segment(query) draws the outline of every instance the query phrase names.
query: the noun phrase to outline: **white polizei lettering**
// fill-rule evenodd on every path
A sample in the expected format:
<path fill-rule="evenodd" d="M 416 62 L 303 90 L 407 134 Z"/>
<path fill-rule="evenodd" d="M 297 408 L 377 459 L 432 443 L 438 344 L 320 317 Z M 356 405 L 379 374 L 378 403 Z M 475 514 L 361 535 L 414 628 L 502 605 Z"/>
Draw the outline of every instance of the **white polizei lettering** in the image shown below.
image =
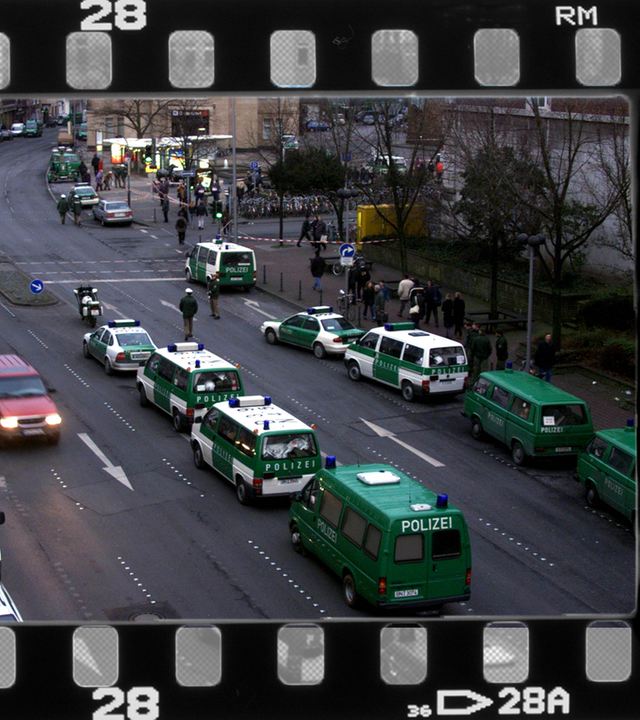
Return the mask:
<path fill-rule="evenodd" d="M 425 532 L 437 530 L 450 529 L 452 528 L 452 516 L 445 516 L 443 517 L 436 517 L 407 520 L 401 521 L 401 532 L 411 531 L 412 532 Z"/>

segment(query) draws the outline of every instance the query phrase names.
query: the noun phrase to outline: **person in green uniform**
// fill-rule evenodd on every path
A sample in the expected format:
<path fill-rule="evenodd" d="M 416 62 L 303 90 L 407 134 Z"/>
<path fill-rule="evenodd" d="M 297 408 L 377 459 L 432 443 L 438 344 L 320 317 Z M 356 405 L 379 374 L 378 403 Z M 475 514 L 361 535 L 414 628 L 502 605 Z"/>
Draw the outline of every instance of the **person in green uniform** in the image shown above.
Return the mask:
<path fill-rule="evenodd" d="M 198 305 L 197 301 L 193 296 L 193 291 L 190 287 L 185 290 L 185 296 L 180 300 L 179 308 L 183 316 L 185 335 L 185 341 L 188 341 L 193 335 L 193 319 L 198 309 Z"/>
<path fill-rule="evenodd" d="M 468 366 L 470 374 L 471 375 L 473 371 L 473 341 L 478 333 L 478 327 L 476 323 L 472 323 L 469 321 L 465 321 L 464 326 L 466 335 L 464 345 L 467 355 Z"/>
<path fill-rule="evenodd" d="M 473 383 L 480 374 L 488 369 L 488 361 L 493 351 L 492 345 L 490 339 L 486 336 L 484 328 L 480 327 L 477 335 L 472 342 L 473 364 L 473 374 L 471 380 Z"/>
<path fill-rule="evenodd" d="M 65 224 L 66 214 L 69 209 L 69 205 L 67 200 L 66 195 L 62 194 L 57 204 L 57 211 L 59 212 L 62 224 Z"/>
<path fill-rule="evenodd" d="M 72 208 L 74 218 L 74 222 L 77 226 L 81 224 L 82 204 L 80 199 L 77 195 L 73 197 Z"/>
<path fill-rule="evenodd" d="M 219 273 L 217 273 L 208 281 L 207 290 L 210 302 L 211 314 L 215 319 L 220 319 L 219 308 L 219 302 L 218 304 L 220 290 L 219 277 Z"/>
<path fill-rule="evenodd" d="M 504 370 L 506 366 L 506 362 L 508 358 L 508 346 L 507 339 L 505 338 L 502 330 L 497 329 L 495 333 L 497 339 L 495 343 L 495 349 L 497 361 L 496 366 L 496 370 Z"/>

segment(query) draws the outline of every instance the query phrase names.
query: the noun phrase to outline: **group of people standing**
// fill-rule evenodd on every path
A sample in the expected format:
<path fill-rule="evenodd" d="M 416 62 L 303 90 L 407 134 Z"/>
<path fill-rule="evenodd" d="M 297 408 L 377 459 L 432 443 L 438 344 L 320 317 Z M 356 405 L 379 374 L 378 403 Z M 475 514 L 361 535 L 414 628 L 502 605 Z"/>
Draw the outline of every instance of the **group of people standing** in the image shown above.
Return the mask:
<path fill-rule="evenodd" d="M 327 230 L 327 226 L 320 215 L 313 216 L 307 214 L 301 228 L 300 236 L 297 243 L 297 247 L 300 247 L 303 239 L 308 240 L 316 251 L 316 255 L 326 248 L 328 243 Z"/>

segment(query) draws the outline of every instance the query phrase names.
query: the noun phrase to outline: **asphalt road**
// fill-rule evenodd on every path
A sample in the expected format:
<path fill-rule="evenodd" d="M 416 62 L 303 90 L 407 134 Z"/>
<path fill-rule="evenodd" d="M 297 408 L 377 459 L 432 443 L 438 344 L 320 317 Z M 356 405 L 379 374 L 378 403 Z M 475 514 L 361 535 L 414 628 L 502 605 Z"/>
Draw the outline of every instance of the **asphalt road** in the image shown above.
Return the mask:
<path fill-rule="evenodd" d="M 61 225 L 44 177 L 55 131 L 45 130 L 43 137 L 0 144 L 0 251 L 31 277 L 42 279 L 61 302 L 49 308 L 29 308 L 0 303 L 0 353 L 17 352 L 42 372 L 63 417 L 62 440 L 58 446 L 26 445 L 0 450 L 0 507 L 8 517 L 0 532 L 4 581 L 26 620 L 125 620 L 150 611 L 169 618 L 285 619 L 367 616 L 366 609 L 354 614 L 342 603 L 340 581 L 313 558 L 296 556 L 289 542 L 286 500 L 242 508 L 232 486 L 216 475 L 195 469 L 186 436 L 175 433 L 169 417 L 154 408 L 140 408 L 133 374 L 107 377 L 99 364 L 82 356 L 82 336 L 88 329 L 80 320 L 72 290 L 80 282 L 96 282 L 107 318 L 138 318 L 158 345 L 182 340 L 182 322 L 177 306 L 183 294 L 184 248 L 178 248 L 172 226 L 102 228 L 87 216 L 83 226 Z M 569 466 L 514 467 L 498 445 L 471 440 L 460 397 L 407 405 L 395 391 L 374 384 L 350 382 L 341 360 L 316 360 L 312 354 L 283 346 L 268 346 L 258 330 L 265 317 L 284 317 L 292 311 L 279 300 L 260 292 L 222 294 L 220 322 L 209 317 L 204 286 L 195 285 L 195 295 L 201 306 L 193 332 L 206 348 L 240 365 L 248 394 L 270 394 L 274 402 L 316 427 L 322 450 L 344 463 L 387 461 L 449 498 L 464 512 L 470 527 L 473 557 L 472 593 L 470 603 L 445 606 L 445 615 L 519 616 L 631 612 L 634 604 L 635 560 L 633 536 L 605 514 L 587 511 Z M 87 435 L 113 465 L 123 467 L 133 491 L 114 479 L 80 435 Z M 378 438 L 363 418 L 393 432 L 405 443 L 444 464 L 437 468 L 390 438 Z M 256 244 L 259 266 L 269 261 L 270 247 Z"/>

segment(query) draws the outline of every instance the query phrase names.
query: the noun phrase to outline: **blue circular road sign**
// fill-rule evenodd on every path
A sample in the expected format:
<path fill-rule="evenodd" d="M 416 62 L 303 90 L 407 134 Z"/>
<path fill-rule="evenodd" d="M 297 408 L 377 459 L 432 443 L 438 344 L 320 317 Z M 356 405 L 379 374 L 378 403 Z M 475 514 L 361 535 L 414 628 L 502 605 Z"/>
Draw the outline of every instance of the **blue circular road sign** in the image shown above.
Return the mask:
<path fill-rule="evenodd" d="M 250 164 L 250 169 L 254 171 L 259 169 L 259 165 L 257 161 L 252 161 Z"/>
<path fill-rule="evenodd" d="M 345 257 L 354 257 L 355 253 L 355 246 L 349 243 L 345 243 L 340 246 L 339 252 L 340 256 Z"/>
<path fill-rule="evenodd" d="M 44 288 L 44 284 L 42 280 L 38 279 L 34 279 L 30 284 L 30 289 L 32 293 L 37 294 L 41 293 Z"/>

